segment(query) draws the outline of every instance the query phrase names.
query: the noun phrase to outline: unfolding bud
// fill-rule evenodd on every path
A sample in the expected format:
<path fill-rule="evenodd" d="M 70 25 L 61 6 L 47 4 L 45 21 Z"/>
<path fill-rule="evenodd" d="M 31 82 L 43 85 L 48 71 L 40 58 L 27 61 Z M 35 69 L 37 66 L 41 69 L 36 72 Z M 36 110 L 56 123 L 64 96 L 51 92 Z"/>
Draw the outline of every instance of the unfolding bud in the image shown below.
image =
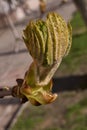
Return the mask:
<path fill-rule="evenodd" d="M 35 105 L 38 104 L 46 104 L 52 102 L 57 96 L 56 94 L 52 94 L 51 92 L 52 86 L 51 80 L 54 74 L 61 62 L 63 57 L 67 55 L 70 49 L 72 40 L 72 30 L 70 24 L 67 25 L 65 21 L 62 17 L 55 13 L 49 13 L 45 21 L 41 20 L 37 20 L 36 22 L 32 21 L 28 24 L 29 25 L 25 28 L 23 38 L 26 45 L 30 54 L 34 60 L 26 74 L 24 80 L 24 82 L 21 89 L 21 93 L 22 93 L 29 99 L 31 103 Z"/>

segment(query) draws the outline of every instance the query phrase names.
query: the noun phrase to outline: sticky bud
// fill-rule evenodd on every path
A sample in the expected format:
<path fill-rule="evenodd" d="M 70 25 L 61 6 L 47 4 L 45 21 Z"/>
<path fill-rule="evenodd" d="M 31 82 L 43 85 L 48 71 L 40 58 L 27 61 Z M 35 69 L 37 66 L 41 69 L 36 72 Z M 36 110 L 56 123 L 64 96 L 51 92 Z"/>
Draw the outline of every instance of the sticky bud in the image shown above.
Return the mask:
<path fill-rule="evenodd" d="M 25 76 L 23 84 L 21 88 L 21 93 L 25 95 L 30 101 L 33 105 L 36 105 L 47 104 L 54 101 L 56 99 L 57 95 L 58 94 L 52 94 L 51 89 L 52 91 L 52 82 L 51 80 L 55 72 L 59 66 L 63 58 L 63 57 L 67 55 L 70 49 L 72 41 L 72 29 L 69 23 L 67 26 L 67 24 L 63 18 L 59 15 L 55 13 L 49 13 L 45 21 L 42 20 L 32 21 L 28 24 L 24 31 L 23 38 L 29 52 L 33 59 L 33 62 L 29 68 Z"/>

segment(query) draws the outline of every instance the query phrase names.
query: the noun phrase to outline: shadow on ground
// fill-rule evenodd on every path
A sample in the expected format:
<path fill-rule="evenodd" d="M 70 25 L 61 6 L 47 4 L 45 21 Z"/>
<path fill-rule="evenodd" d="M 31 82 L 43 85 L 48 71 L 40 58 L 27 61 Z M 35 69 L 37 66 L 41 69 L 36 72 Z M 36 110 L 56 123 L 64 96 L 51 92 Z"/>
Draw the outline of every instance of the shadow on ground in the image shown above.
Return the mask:
<path fill-rule="evenodd" d="M 57 92 L 55 93 L 59 92 L 70 91 L 77 90 L 75 91 L 87 89 L 87 75 L 80 76 L 78 75 L 76 76 L 71 76 L 67 77 L 55 78 L 53 80 L 53 92 Z M 20 102 L 19 99 L 13 98 L 2 98 L 4 99 L 0 99 L 0 105 L 5 105 L 10 104 L 14 105 Z"/>
<path fill-rule="evenodd" d="M 19 54 L 28 52 L 27 49 L 21 49 L 23 50 L 18 50 L 16 53 L 14 49 L 14 51 L 4 52 L 0 53 L 0 56 L 6 56 Z"/>
<path fill-rule="evenodd" d="M 74 76 L 64 77 L 58 78 L 54 78 L 53 81 L 53 92 L 60 92 L 67 91 L 80 90 L 87 89 L 87 74 L 81 76 L 80 75 Z"/>
<path fill-rule="evenodd" d="M 10 98 L 6 98 L 0 99 L 0 105 L 4 105 L 4 106 L 12 104 L 13 105 L 20 104 L 20 100 L 18 98 L 8 97 Z"/>

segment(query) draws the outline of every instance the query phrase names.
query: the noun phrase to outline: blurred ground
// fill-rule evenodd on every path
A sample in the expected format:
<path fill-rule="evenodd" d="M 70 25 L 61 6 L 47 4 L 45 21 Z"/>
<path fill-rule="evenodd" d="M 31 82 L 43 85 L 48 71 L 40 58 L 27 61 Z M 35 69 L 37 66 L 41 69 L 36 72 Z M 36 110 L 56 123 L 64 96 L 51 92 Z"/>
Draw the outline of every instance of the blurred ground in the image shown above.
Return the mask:
<path fill-rule="evenodd" d="M 14 126 L 11 130 L 20 130 L 18 129 L 24 130 L 28 130 L 26 129 L 33 130 L 87 130 L 87 90 L 83 91 L 73 91 L 69 92 L 65 91 L 61 93 L 59 93 L 59 97 L 53 103 L 46 105 L 44 105 L 37 107 L 29 105 L 26 108 L 23 112 Z"/>
<path fill-rule="evenodd" d="M 0 85 L 1 87 L 6 85 L 11 86 L 15 85 L 16 84 L 15 79 L 19 78 L 23 78 L 24 74 L 26 71 L 31 62 L 31 58 L 26 50 L 26 48 L 24 44 L 21 40 L 19 41 L 15 41 L 14 37 L 13 37 L 12 33 L 9 28 L 5 29 L 5 28 L 0 30 Z M 11 121 L 12 117 L 16 111 L 20 108 L 20 105 L 19 100 L 13 98 L 7 97 L 9 98 L 0 99 L 0 130 L 6 130 L 9 125 L 9 121 Z M 71 0 L 66 4 L 62 6 L 60 6 L 60 0 L 51 0 L 47 2 L 47 13 L 50 10 L 58 12 L 58 13 L 64 17 L 67 21 L 72 18 L 72 14 L 76 11 L 76 9 L 74 5 Z M 39 17 L 40 14 L 37 10 L 37 13 L 33 12 L 30 13 L 29 18 L 27 15 L 26 22 L 24 20 L 24 23 L 28 22 L 27 21 L 35 17 L 35 18 Z M 21 26 L 19 23 L 16 27 L 20 35 L 20 38 L 22 35 L 22 31 L 25 26 L 25 23 L 24 25 L 22 22 Z M 19 52 L 15 53 L 14 51 L 15 45 L 17 49 L 18 48 L 19 48 Z M 44 14 L 43 18 L 45 16 Z"/>

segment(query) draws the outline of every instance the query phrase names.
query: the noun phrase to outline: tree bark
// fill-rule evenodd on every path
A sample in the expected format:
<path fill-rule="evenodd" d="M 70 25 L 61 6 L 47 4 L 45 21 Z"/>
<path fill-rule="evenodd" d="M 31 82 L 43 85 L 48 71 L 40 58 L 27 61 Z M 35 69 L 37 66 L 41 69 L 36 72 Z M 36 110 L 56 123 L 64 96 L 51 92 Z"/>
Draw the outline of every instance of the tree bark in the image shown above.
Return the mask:
<path fill-rule="evenodd" d="M 86 24 L 87 27 L 87 0 L 73 0 L 77 7 L 81 13 L 84 20 Z M 78 20 L 78 22 L 79 22 L 79 21 Z"/>

